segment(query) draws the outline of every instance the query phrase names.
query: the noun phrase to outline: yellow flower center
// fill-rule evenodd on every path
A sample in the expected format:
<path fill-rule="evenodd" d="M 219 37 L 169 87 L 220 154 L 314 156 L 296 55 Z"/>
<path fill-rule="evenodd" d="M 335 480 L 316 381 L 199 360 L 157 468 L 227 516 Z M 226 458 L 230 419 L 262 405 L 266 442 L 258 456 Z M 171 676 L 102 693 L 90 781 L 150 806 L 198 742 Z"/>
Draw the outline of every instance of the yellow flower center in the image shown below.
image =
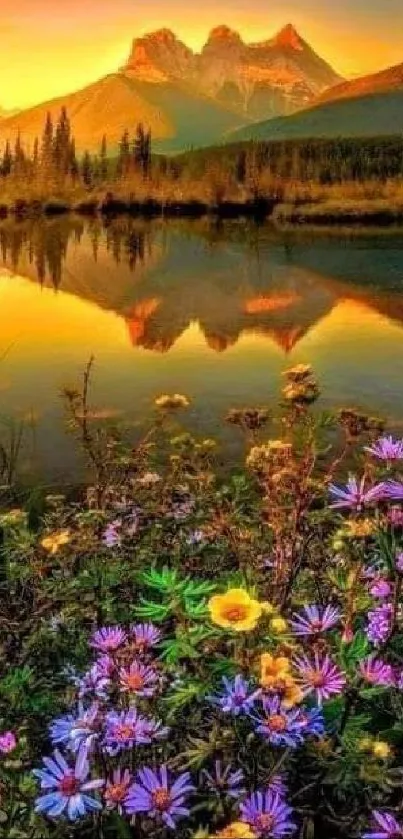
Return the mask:
<path fill-rule="evenodd" d="M 165 810 L 169 807 L 170 801 L 170 796 L 167 790 L 163 788 L 160 788 L 155 790 L 152 794 L 152 798 L 155 805 L 157 809 L 161 810 Z"/>
<path fill-rule="evenodd" d="M 287 726 L 287 720 L 283 715 L 279 714 L 273 714 L 267 718 L 267 722 L 268 726 L 271 730 L 280 732 L 285 730 Z"/>
<path fill-rule="evenodd" d="M 241 605 L 231 605 L 224 608 L 223 613 L 223 617 L 230 622 L 234 623 L 239 622 L 246 619 L 248 615 L 248 610 L 247 606 Z"/>

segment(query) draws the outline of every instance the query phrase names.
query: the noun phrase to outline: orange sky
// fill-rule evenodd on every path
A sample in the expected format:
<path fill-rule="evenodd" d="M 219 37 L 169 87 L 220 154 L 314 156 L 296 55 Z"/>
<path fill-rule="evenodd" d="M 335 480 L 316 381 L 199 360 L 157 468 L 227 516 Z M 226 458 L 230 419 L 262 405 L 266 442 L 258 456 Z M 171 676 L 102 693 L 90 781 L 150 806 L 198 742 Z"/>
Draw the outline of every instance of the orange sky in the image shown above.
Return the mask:
<path fill-rule="evenodd" d="M 0 32 L 1 36 L 0 69 L 0 106 L 8 108 L 28 106 L 79 88 L 116 69 L 124 62 L 134 35 L 167 25 L 193 47 L 199 48 L 210 29 L 217 24 L 224 23 L 239 29 L 246 39 L 254 40 L 267 38 L 287 22 L 292 21 L 306 40 L 341 73 L 349 76 L 374 71 L 391 64 L 403 62 L 403 0 L 317 0 L 204 0 L 202 8 L 185 0 L 148 0 L 143 5 L 136 0 L 6 0 L 0 0 Z"/>

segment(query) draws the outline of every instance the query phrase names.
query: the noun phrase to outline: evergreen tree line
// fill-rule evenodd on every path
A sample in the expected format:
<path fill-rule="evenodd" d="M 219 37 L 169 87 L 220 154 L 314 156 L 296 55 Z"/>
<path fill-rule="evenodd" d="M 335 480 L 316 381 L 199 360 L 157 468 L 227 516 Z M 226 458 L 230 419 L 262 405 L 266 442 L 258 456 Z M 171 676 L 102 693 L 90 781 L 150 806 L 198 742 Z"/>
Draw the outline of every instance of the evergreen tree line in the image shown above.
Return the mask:
<path fill-rule="evenodd" d="M 249 183 L 261 175 L 268 174 L 283 181 L 313 182 L 325 185 L 339 184 L 346 182 L 384 181 L 403 177 L 403 136 L 387 138 L 319 139 L 255 142 L 231 145 L 182 155 L 170 164 L 176 171 L 176 177 L 181 178 L 184 172 L 195 178 L 199 178 L 210 172 L 224 172 L 239 184 Z"/>
<path fill-rule="evenodd" d="M 47 180 L 68 178 L 75 182 L 80 180 L 88 187 L 104 182 L 111 178 L 126 178 L 130 173 L 138 172 L 145 178 L 149 177 L 151 169 L 151 132 L 145 130 L 141 122 L 136 129 L 135 136 L 131 139 L 129 131 L 125 131 L 120 141 L 117 154 L 109 158 L 108 153 L 107 136 L 103 137 L 98 154 L 90 154 L 87 150 L 79 157 L 66 108 L 63 106 L 58 121 L 54 123 L 51 115 L 48 111 L 41 139 L 36 138 L 31 149 L 24 146 L 19 133 L 13 146 L 7 141 L 3 153 L 0 157 L 0 176 L 4 178 L 10 177 L 35 179 L 41 177 Z"/>

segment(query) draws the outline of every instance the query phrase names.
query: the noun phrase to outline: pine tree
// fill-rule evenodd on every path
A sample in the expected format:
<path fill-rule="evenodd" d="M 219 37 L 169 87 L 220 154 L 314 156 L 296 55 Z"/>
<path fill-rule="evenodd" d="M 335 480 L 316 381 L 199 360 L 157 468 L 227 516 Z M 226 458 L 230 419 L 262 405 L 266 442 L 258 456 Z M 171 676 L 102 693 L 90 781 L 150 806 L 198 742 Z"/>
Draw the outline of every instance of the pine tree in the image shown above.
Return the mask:
<path fill-rule="evenodd" d="M 100 152 L 100 165 L 99 167 L 100 179 L 103 183 L 107 180 L 108 176 L 108 170 L 107 147 L 107 142 L 106 135 L 103 135 Z"/>
<path fill-rule="evenodd" d="M 119 146 L 119 151 L 117 167 L 117 173 L 118 177 L 124 177 L 128 174 L 130 167 L 130 143 L 129 132 L 126 130 L 122 136 Z"/>
<path fill-rule="evenodd" d="M 87 150 L 84 154 L 81 165 L 81 174 L 84 184 L 88 187 L 92 185 L 93 175 L 93 167 L 91 157 Z"/>
<path fill-rule="evenodd" d="M 3 156 L 1 168 L 2 176 L 7 177 L 11 174 L 13 166 L 13 158 L 9 141 L 6 142 L 5 150 Z"/>

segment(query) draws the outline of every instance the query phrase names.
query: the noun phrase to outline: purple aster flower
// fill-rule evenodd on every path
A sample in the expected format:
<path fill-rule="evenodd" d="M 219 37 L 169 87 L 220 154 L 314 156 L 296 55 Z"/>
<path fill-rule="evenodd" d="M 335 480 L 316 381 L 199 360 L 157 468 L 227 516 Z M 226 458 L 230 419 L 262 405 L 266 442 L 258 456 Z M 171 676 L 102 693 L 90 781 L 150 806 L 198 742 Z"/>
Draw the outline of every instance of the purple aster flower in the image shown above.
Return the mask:
<path fill-rule="evenodd" d="M 360 511 L 364 506 L 369 505 L 385 498 L 387 484 L 381 483 L 366 490 L 365 485 L 366 479 L 364 475 L 359 483 L 355 476 L 350 475 L 347 484 L 345 488 L 330 484 L 329 487 L 330 494 L 334 496 L 337 500 L 330 505 L 331 508 L 351 508 Z"/>
<path fill-rule="evenodd" d="M 87 780 L 89 775 L 89 766 L 86 749 L 82 748 L 79 752 L 74 766 L 70 766 L 59 751 L 55 750 L 52 758 L 43 758 L 44 769 L 34 770 L 33 774 L 40 780 L 43 794 L 36 799 L 35 812 L 46 815 L 51 818 L 56 818 L 66 814 L 69 820 L 74 821 L 92 812 L 102 809 L 100 802 L 88 794 L 101 788 L 105 782 L 101 779 Z"/>
<path fill-rule="evenodd" d="M 395 500 L 399 500 L 399 501 L 403 500 L 403 483 L 396 481 L 388 481 L 385 485 L 385 497 L 389 499 Z"/>
<path fill-rule="evenodd" d="M 157 645 L 161 639 L 161 632 L 153 623 L 140 623 L 131 627 L 131 632 L 134 637 L 135 646 L 139 653 L 142 653 L 151 649 Z"/>
<path fill-rule="evenodd" d="M 151 666 L 146 665 L 134 660 L 128 668 L 121 668 L 119 674 L 120 686 L 122 691 L 148 698 L 152 697 L 155 693 L 158 687 L 160 679 L 157 673 Z"/>
<path fill-rule="evenodd" d="M 296 829 L 296 825 L 290 819 L 293 813 L 292 808 L 289 807 L 279 795 L 270 791 L 259 791 L 254 793 L 240 805 L 241 816 L 241 820 L 249 825 L 256 836 L 260 838 L 273 837 L 273 839 L 282 839 L 282 837 L 290 836 Z"/>
<path fill-rule="evenodd" d="M 214 774 L 210 773 L 205 769 L 201 774 L 205 779 L 208 787 L 211 791 L 221 795 L 224 794 L 233 799 L 237 799 L 245 795 L 246 791 L 242 785 L 244 782 L 244 775 L 241 769 L 233 771 L 231 765 L 227 765 L 224 769 L 221 760 L 216 760 L 214 768 Z"/>
<path fill-rule="evenodd" d="M 103 541 L 105 545 L 109 548 L 120 546 L 122 540 L 120 531 L 122 526 L 122 520 L 116 520 L 108 525 L 104 532 L 103 537 Z"/>
<path fill-rule="evenodd" d="M 282 705 L 281 697 L 276 696 L 262 696 L 262 703 L 263 713 L 258 713 L 251 715 L 253 720 L 257 723 L 256 731 L 264 736 L 269 742 L 275 746 L 284 746 L 295 748 L 303 742 L 304 736 L 302 729 L 299 708 L 287 709 Z"/>
<path fill-rule="evenodd" d="M 301 686 L 305 694 L 308 695 L 315 693 L 317 702 L 319 706 L 333 695 L 341 693 L 346 682 L 345 675 L 330 658 L 327 654 L 321 658 L 317 651 L 313 660 L 308 659 L 306 655 L 295 658 L 295 665 L 299 672 L 301 680 Z"/>
<path fill-rule="evenodd" d="M 131 749 L 139 745 L 149 744 L 151 741 L 149 730 L 149 721 L 144 717 L 138 714 L 137 709 L 132 708 L 127 711 L 112 711 L 107 714 L 105 721 L 106 726 L 105 731 L 104 743 L 106 751 L 113 756 L 124 750 Z"/>
<path fill-rule="evenodd" d="M 368 613 L 368 622 L 366 632 L 368 640 L 376 646 L 380 646 L 388 640 L 392 627 L 392 621 L 393 607 L 391 603 L 384 603 Z"/>
<path fill-rule="evenodd" d="M 403 825 L 399 824 L 397 820 L 392 815 L 378 811 L 373 811 L 372 815 L 373 821 L 373 830 L 362 835 L 362 839 L 399 839 L 399 837 L 403 837 Z"/>
<path fill-rule="evenodd" d="M 392 687 L 395 683 L 395 675 L 393 667 L 389 664 L 380 659 L 377 659 L 372 656 L 360 662 L 360 672 L 363 679 L 372 685 Z"/>
<path fill-rule="evenodd" d="M 14 733 L 10 730 L 0 734 L 0 754 L 8 754 L 12 752 L 16 749 L 17 745 L 17 740 Z"/>
<path fill-rule="evenodd" d="M 120 626 L 114 626 L 110 627 L 104 627 L 94 633 L 89 643 L 93 647 L 104 653 L 110 653 L 115 651 L 123 645 L 127 639 L 127 634 Z"/>
<path fill-rule="evenodd" d="M 101 720 L 99 704 L 94 702 L 88 710 L 80 703 L 76 714 L 69 714 L 56 719 L 49 725 L 49 731 L 53 744 L 68 746 L 71 750 L 76 751 L 84 744 L 88 750 L 99 735 Z"/>
<path fill-rule="evenodd" d="M 314 635 L 333 628 L 339 622 L 341 615 L 341 611 L 337 608 L 329 605 L 323 608 L 315 605 L 308 605 L 303 608 L 301 613 L 294 613 L 294 619 L 291 624 L 294 634 L 300 636 L 305 636 Z"/>
<path fill-rule="evenodd" d="M 187 797 L 195 789 L 191 781 L 190 774 L 187 772 L 180 775 L 174 780 L 169 779 L 166 765 L 162 765 L 156 772 L 145 766 L 138 772 L 137 781 L 130 787 L 125 805 L 128 815 L 144 813 L 149 817 L 162 822 L 174 831 L 178 820 L 189 815 L 190 811 L 185 805 Z"/>
<path fill-rule="evenodd" d="M 300 706 L 299 709 L 299 718 L 301 727 L 301 731 L 304 737 L 312 736 L 322 738 L 325 733 L 325 722 L 320 708 L 313 708 L 308 710 Z"/>
<path fill-rule="evenodd" d="M 122 816 L 124 803 L 127 797 L 133 778 L 129 770 L 118 768 L 114 770 L 111 778 L 107 779 L 104 794 L 107 810 L 116 809 Z"/>
<path fill-rule="evenodd" d="M 372 596 L 378 599 L 383 599 L 390 596 L 392 591 L 392 587 L 389 581 L 383 578 L 377 578 L 371 585 L 369 591 Z"/>
<path fill-rule="evenodd" d="M 372 447 L 365 447 L 365 450 L 379 459 L 389 461 L 403 459 L 403 440 L 394 440 L 392 436 L 385 436 L 378 439 L 378 440 Z"/>
<path fill-rule="evenodd" d="M 150 743 L 155 740 L 165 739 L 169 733 L 170 730 L 168 726 L 164 726 L 161 721 L 150 718 L 146 720 L 145 731 L 148 738 L 148 742 Z"/>
<path fill-rule="evenodd" d="M 230 713 L 236 716 L 247 713 L 252 709 L 256 699 L 262 694 L 260 689 L 252 691 L 250 684 L 243 676 L 238 674 L 233 680 L 223 677 L 222 681 L 225 690 L 223 694 L 216 697 L 212 697 L 212 700 L 218 704 L 224 713 Z"/>
<path fill-rule="evenodd" d="M 113 671 L 114 667 L 113 661 L 107 656 L 103 656 L 86 672 L 82 678 L 77 680 L 79 697 L 82 698 L 92 695 L 100 699 L 107 699 L 108 693 L 111 683 L 109 676 Z M 109 662 L 112 666 L 109 671 Z"/>

